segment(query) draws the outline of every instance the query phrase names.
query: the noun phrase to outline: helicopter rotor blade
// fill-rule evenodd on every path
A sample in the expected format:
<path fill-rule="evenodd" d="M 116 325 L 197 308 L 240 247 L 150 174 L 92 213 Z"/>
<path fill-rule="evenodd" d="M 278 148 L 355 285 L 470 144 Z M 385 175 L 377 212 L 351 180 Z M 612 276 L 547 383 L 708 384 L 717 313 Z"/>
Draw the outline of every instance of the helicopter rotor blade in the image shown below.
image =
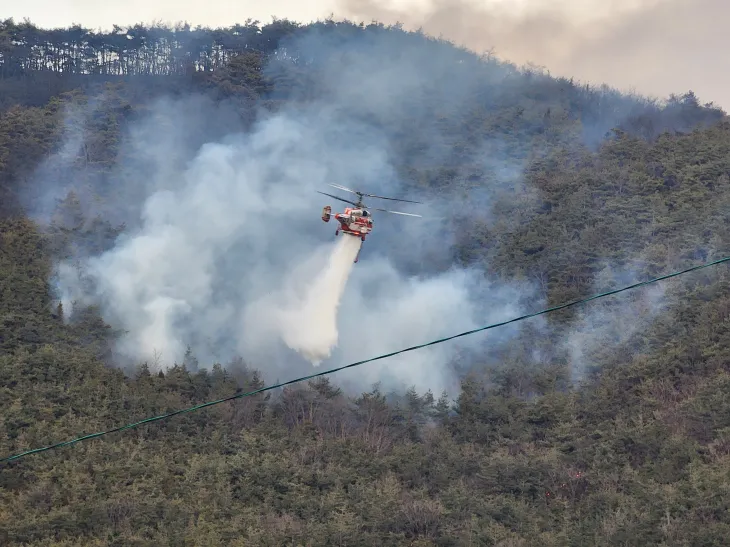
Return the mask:
<path fill-rule="evenodd" d="M 350 192 L 357 195 L 366 195 L 348 188 L 340 185 L 330 183 L 329 185 L 333 187 L 337 188 L 341 190 Z"/>
<path fill-rule="evenodd" d="M 352 205 L 356 207 L 358 206 L 356 203 L 351 201 L 334 195 L 319 191 L 317 191 L 317 192 L 330 197 L 344 202 Z"/>
<path fill-rule="evenodd" d="M 328 183 L 330 186 L 362 196 L 372 197 L 381 199 L 412 203 L 418 204 L 422 204 L 422 202 L 415 201 L 411 200 L 387 197 L 356 191 L 346 187 L 336 184 Z"/>
<path fill-rule="evenodd" d="M 372 194 L 363 194 L 363 196 L 371 197 L 388 200 L 404 202 L 419 204 L 422 204 L 422 202 L 415 201 L 403 199 L 386 197 L 374 195 Z"/>
<path fill-rule="evenodd" d="M 422 215 L 415 214 L 396 211 L 387 210 L 378 208 L 367 208 L 369 209 L 396 214 L 415 217 L 419 217 L 422 218 Z"/>

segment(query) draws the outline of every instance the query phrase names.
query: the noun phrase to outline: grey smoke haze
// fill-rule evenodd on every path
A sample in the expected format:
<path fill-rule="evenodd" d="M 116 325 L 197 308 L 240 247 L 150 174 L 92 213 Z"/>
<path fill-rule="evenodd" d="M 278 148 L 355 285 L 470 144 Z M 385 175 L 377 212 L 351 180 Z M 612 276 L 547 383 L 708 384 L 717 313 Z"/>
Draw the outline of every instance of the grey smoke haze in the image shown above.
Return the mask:
<path fill-rule="evenodd" d="M 591 304 L 582 308 L 576 320 L 560 343 L 560 349 L 566 351 L 570 364 L 572 382 L 577 384 L 586 378 L 587 372 L 591 369 L 612 360 L 609 356 L 614 354 L 636 334 L 649 328 L 660 314 L 669 309 L 671 301 L 667 293 L 668 286 L 667 282 L 661 282 L 634 291 L 617 295 Z M 605 291 L 631 285 L 647 279 L 629 270 L 606 266 L 594 279 L 594 293 Z"/>
<path fill-rule="evenodd" d="M 58 264 L 56 284 L 67 311 L 73 302 L 100 304 L 105 320 L 128 331 L 115 349 L 119 365 L 155 360 L 158 353 L 164 366 L 181 361 L 189 344 L 203 367 L 241 355 L 271 381 L 314 371 L 309 363 L 287 346 L 281 314 L 320 271 L 334 247 L 334 226 L 319 220 L 323 204 L 341 205 L 314 190 L 339 192 L 326 186 L 329 181 L 378 194 L 426 201 L 422 206 L 388 203 L 397 209 L 421 213 L 424 219 L 379 215 L 346 287 L 338 316 L 338 346 L 322 367 L 338 366 L 541 309 L 544 303 L 533 286 L 500 281 L 488 271 L 452 267 L 453 226 L 444 217 L 475 214 L 485 226 L 492 223 L 491 210 L 525 190 L 520 158 L 497 136 L 490 136 L 465 158 L 454 158 L 454 134 L 444 130 L 443 117 L 464 118 L 475 90 L 499 105 L 511 91 L 499 90 L 505 71 L 478 71 L 473 57 L 397 33 L 339 38 L 312 32 L 288 46 L 319 69 L 318 78 L 298 99 L 275 114 L 261 114 L 255 127 L 243 132 L 233 107 L 196 96 L 156 101 L 128 130 L 112 174 L 80 177 L 73 151 L 84 141 L 83 125 L 95 109 L 68 113 L 68 137 L 59 153 L 49 158 L 38 171 L 36 189 L 48 197 L 60 197 L 68 188 L 89 185 L 109 198 L 104 206 L 84 199 L 86 209 L 130 226 L 109 252 L 85 257 Z M 379 380 L 388 388 L 455 392 L 459 382 L 453 369 L 465 355 L 487 362 L 518 335 L 516 327 L 499 329 L 373 363 L 338 374 L 336 381 L 358 390 Z M 617 348 L 626 332 L 647 327 L 654 313 L 630 324 L 636 308 L 593 305 L 559 345 L 569 352 L 577 381 L 598 348 Z M 457 165 L 461 179 L 458 188 L 426 188 L 398 173 L 403 134 L 417 135 L 409 160 L 422 167 Z M 532 319 L 533 331 L 549 334 L 541 318 Z M 473 171 L 489 183 L 467 183 Z M 49 198 L 36 213 L 49 214 Z M 664 306 L 660 293 L 650 310 Z M 266 70 L 274 75 L 279 69 L 275 63 Z"/>
<path fill-rule="evenodd" d="M 421 28 L 428 34 L 442 37 L 480 53 L 492 50 L 496 56 L 519 64 L 532 63 L 545 67 L 554 75 L 566 76 L 599 85 L 604 83 L 622 90 L 631 90 L 661 98 L 693 90 L 703 102 L 715 102 L 726 109 L 730 107 L 730 62 L 726 53 L 730 48 L 730 36 L 726 28 L 730 15 L 730 4 L 722 0 L 629 0 L 609 3 L 598 0 L 586 0 L 579 2 L 541 2 L 530 0 L 519 3 L 479 2 L 467 0 L 433 0 L 429 2 L 411 2 L 406 6 L 372 0 L 339 0 L 334 10 L 335 16 L 367 21 L 374 19 L 388 23 L 402 22 L 407 29 Z"/>
<path fill-rule="evenodd" d="M 453 56 L 433 57 L 414 47 L 390 56 L 387 42 L 350 43 L 352 56 L 342 60 L 350 69 L 339 71 L 337 63 L 327 64 L 314 100 L 290 105 L 274 115 L 262 115 L 249 132 L 235 131 L 218 136 L 209 121 L 235 117 L 227 105 L 217 107 L 198 97 L 158 101 L 146 116 L 132 126 L 114 172 L 102 181 L 115 200 L 109 210 L 131 226 L 107 253 L 82 258 L 79 269 L 72 260 L 57 265 L 57 285 L 67 311 L 74 302 L 100 304 L 106 321 L 127 331 L 115 350 L 120 364 L 153 361 L 159 353 L 163 366 L 181 362 L 188 344 L 203 367 L 241 355 L 270 381 L 312 371 L 310 363 L 285 345 L 281 312 L 324 265 L 334 245 L 334 226 L 320 221 L 321 207 L 328 203 L 338 210 L 339 203 L 314 192 L 333 182 L 373 193 L 425 201 L 426 205 L 393 207 L 423 214 L 425 219 L 376 215 L 374 236 L 367 240 L 347 285 L 338 315 L 339 345 L 322 367 L 338 366 L 519 315 L 521 298 L 532 295 L 529 287 L 501 283 L 479 270 L 435 268 L 422 257 L 447 255 L 452 241 L 449 233 L 428 228 L 432 218 L 443 217 L 460 203 L 434 198 L 406 183 L 394 170 L 392 154 L 394 144 L 376 124 L 405 129 L 420 119 L 421 159 L 445 153 L 440 132 L 429 121 L 433 113 L 413 97 L 446 78 L 436 95 L 463 94 L 476 78 L 455 78 Z M 459 354 L 507 342 L 516 329 L 499 329 L 486 337 L 474 336 L 385 360 L 340 374 L 337 379 L 358 389 L 378 381 L 390 388 L 454 392 L 459 383 L 450 366 Z M 54 156 L 42 166 L 41 188 L 54 185 L 50 173 L 71 169 L 64 157 Z M 301 50 L 313 54 L 336 51 L 326 38 L 313 35 L 303 39 Z M 498 179 L 501 165 L 511 174 L 515 165 L 494 154 L 486 163 Z M 490 195 L 482 190 L 479 198 L 487 220 Z"/>

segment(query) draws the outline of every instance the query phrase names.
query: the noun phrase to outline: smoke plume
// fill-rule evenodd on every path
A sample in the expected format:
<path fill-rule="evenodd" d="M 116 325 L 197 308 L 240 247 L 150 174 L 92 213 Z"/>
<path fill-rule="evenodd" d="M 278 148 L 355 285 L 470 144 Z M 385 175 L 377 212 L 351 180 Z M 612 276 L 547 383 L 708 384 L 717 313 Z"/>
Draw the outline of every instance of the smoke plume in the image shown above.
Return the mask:
<path fill-rule="evenodd" d="M 482 268 L 453 268 L 453 233 L 448 218 L 457 211 L 488 223 L 492 197 L 488 189 L 433 192 L 404 179 L 397 163 L 403 132 L 414 136 L 420 144 L 407 161 L 423 166 L 448 157 L 447 139 L 433 114 L 432 104 L 442 104 L 458 114 L 460 100 L 479 83 L 470 66 L 457 63 L 465 53 L 395 33 L 337 41 L 313 31 L 295 43 L 301 58 L 314 59 L 315 87 L 273 112 L 260 110 L 255 125 L 232 127 L 239 114 L 229 105 L 194 96 L 155 101 L 127 128 L 114 169 L 95 177 L 86 171 L 83 178 L 102 197 L 104 218 L 126 223 L 127 229 L 102 253 L 79 247 L 74 259 L 58 263 L 55 282 L 66 311 L 88 304 L 99 305 L 106 321 L 125 332 L 114 349 L 116 362 L 124 367 L 145 361 L 165 366 L 182 362 L 188 347 L 202 367 L 241 356 L 271 381 L 311 372 L 312 361 L 336 367 L 519 315 L 521 299 L 532 297 L 531 288 L 498 280 Z M 459 386 L 454 369 L 463 355 L 476 353 L 486 341 L 492 348 L 511 339 L 515 329 L 500 329 L 485 337 L 476 336 L 401 355 L 340 374 L 337 381 L 356 390 L 381 381 L 386 388 L 456 392 Z M 424 219 L 375 213 L 373 233 L 363 245 L 358 264 L 353 266 L 356 238 L 333 239 L 335 227 L 319 218 L 323 205 L 338 206 L 315 192 L 335 183 L 367 192 L 425 202 L 402 210 L 422 214 Z M 51 192 L 57 174 L 73 181 L 76 164 L 52 155 L 39 170 L 37 187 Z M 504 173 L 515 174 L 518 162 L 495 148 L 482 166 L 498 187 Z M 276 62 L 266 69 L 276 77 Z"/>

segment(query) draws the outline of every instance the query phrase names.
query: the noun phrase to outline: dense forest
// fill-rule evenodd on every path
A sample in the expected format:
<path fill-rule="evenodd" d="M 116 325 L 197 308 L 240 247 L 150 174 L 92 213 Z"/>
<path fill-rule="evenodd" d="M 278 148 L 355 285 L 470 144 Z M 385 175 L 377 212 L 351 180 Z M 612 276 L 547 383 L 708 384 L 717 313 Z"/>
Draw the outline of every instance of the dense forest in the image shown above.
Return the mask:
<path fill-rule="evenodd" d="M 162 371 L 140 362 L 133 371 L 112 366 L 109 353 L 119 332 L 93 304 L 77 311 L 68 322 L 51 282 L 55 263 L 78 252 L 99 254 L 130 228 L 113 217 L 120 199 L 106 175 L 123 161 L 127 127 L 148 114 L 154 99 L 196 93 L 239 114 L 237 120 L 214 120 L 203 140 L 250 128 L 259 116 L 307 104 L 328 93 L 328 74 L 344 70 L 364 50 L 375 67 L 408 50 L 424 62 L 447 59 L 443 82 L 416 81 L 398 119 L 363 109 L 357 114 L 389 137 L 393 165 L 406 186 L 437 197 L 484 187 L 493 203 L 491 218 L 457 215 L 446 228 L 454 234 L 454 244 L 426 259 L 433 270 L 456 264 L 487 268 L 502 279 L 533 282 L 547 304 L 559 304 L 626 281 L 604 278 L 607 264 L 642 280 L 730 254 L 730 121 L 723 111 L 688 92 L 659 101 L 557 78 L 534 68 L 516 67 L 401 28 L 327 21 L 305 26 L 282 20 L 263 26 L 254 21 L 224 29 L 137 26 L 100 34 L 80 27 L 48 30 L 6 19 L 0 27 L 0 457 L 260 387 L 268 380 L 242 356 L 223 363 L 182 362 Z M 667 282 L 659 306 L 646 288 L 589 305 L 602 312 L 592 322 L 575 310 L 550 315 L 545 326 L 528 323 L 510 345 L 465 366 L 457 398 L 417 392 L 392 393 L 375 384 L 354 395 L 338 387 L 337 375 L 284 388 L 3 464 L 0 468 L 0 544 L 33 546 L 262 545 L 639 545 L 725 546 L 730 535 L 730 356 L 730 276 L 722 265 Z M 34 213 L 42 192 L 34 185 L 45 159 L 65 146 L 69 109 L 84 112 L 85 139 L 71 150 L 72 176 L 46 218 Z M 519 167 L 519 176 L 503 181 L 483 158 L 488 150 Z M 577 382 L 574 362 L 557 346 L 572 332 L 585 364 Z M 441 153 L 423 153 L 425 136 L 439 134 Z"/>

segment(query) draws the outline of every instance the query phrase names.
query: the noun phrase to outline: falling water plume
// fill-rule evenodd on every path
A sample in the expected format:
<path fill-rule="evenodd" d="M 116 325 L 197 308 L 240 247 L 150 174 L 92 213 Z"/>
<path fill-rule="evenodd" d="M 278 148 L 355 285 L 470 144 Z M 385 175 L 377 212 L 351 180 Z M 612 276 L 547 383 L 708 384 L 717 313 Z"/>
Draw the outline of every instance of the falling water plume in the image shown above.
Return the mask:
<path fill-rule="evenodd" d="M 336 244 L 324 268 L 307 288 L 295 307 L 282 313 L 282 321 L 285 325 L 283 339 L 288 346 L 299 353 L 316 366 L 322 361 L 330 356 L 338 341 L 337 312 L 347 281 L 362 243 L 361 238 L 343 235 Z"/>

